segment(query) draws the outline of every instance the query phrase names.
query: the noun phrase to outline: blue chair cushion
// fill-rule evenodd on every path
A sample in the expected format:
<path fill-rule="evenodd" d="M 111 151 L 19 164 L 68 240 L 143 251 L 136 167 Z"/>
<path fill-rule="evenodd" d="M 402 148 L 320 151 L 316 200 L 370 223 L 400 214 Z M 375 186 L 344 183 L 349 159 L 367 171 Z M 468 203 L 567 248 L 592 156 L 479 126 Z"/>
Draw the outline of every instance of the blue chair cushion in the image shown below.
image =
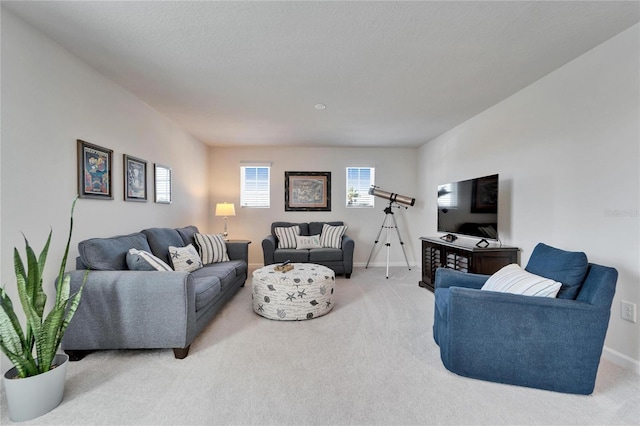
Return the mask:
<path fill-rule="evenodd" d="M 557 281 L 563 284 L 557 295 L 558 299 L 575 299 L 585 278 L 588 268 L 588 261 L 585 252 L 572 252 L 559 249 L 540 243 L 535 248 L 525 269 L 527 271 L 534 274 Z"/>

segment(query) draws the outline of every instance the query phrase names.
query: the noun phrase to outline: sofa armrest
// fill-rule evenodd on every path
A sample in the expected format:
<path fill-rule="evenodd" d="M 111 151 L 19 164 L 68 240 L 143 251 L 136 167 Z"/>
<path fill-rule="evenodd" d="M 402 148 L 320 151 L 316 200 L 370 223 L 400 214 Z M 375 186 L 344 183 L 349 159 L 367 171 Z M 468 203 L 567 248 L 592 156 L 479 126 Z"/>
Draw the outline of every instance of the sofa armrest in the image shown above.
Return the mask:
<path fill-rule="evenodd" d="M 89 271 L 79 306 L 65 333 L 62 344 L 63 349 L 78 350 L 131 348 L 183 348 L 189 345 L 195 337 L 196 325 L 194 280 L 188 272 L 142 271 Z M 86 271 L 78 270 L 69 272 L 71 279 L 71 292 L 79 290 Z"/>
<path fill-rule="evenodd" d="M 249 241 L 227 241 L 226 243 L 227 253 L 230 260 L 244 260 L 248 265 L 248 251 Z"/>
<path fill-rule="evenodd" d="M 274 259 L 274 255 L 276 247 L 276 241 L 274 235 L 269 235 L 262 240 L 262 244 L 263 254 L 264 265 L 268 265 L 276 263 Z"/>
<path fill-rule="evenodd" d="M 343 262 L 345 275 L 351 274 L 353 269 L 353 258 L 355 242 L 352 238 L 346 235 L 343 235 L 342 243 L 343 257 Z"/>
<path fill-rule="evenodd" d="M 447 268 L 436 268 L 434 288 L 447 288 L 452 286 L 476 289 L 480 289 L 485 283 L 489 277 L 488 275 L 475 274 L 471 273 L 466 273 Z"/>

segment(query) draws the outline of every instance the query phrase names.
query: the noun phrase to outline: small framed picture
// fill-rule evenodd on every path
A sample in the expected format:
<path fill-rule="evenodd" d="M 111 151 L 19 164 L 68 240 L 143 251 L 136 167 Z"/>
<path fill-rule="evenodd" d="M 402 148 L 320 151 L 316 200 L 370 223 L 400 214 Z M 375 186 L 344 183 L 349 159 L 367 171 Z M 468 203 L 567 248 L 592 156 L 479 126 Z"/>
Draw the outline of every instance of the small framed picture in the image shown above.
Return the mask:
<path fill-rule="evenodd" d="M 138 158 L 123 154 L 124 174 L 124 200 L 128 201 L 147 202 L 147 161 Z"/>
<path fill-rule="evenodd" d="M 285 172 L 285 211 L 331 211 L 331 172 Z"/>
<path fill-rule="evenodd" d="M 113 199 L 112 184 L 112 150 L 95 145 L 81 140 L 77 140 L 78 191 L 79 198 L 88 198 L 109 200 Z"/>

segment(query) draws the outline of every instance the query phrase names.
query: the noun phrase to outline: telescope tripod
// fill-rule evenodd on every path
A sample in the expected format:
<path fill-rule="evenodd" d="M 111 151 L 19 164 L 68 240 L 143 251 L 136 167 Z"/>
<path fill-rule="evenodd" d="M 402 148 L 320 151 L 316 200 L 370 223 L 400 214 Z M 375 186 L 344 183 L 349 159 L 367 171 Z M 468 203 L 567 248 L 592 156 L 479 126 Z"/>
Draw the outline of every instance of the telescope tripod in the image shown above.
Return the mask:
<path fill-rule="evenodd" d="M 393 201 L 384 209 L 385 217 L 381 227 L 372 248 L 365 268 L 368 268 L 373 252 L 380 239 L 380 236 L 383 230 L 386 231 L 386 241 L 385 246 L 387 247 L 386 262 L 386 277 L 388 280 L 389 274 L 389 252 L 391 244 L 389 230 L 391 229 L 395 229 L 409 270 L 411 270 L 404 246 L 404 243 L 401 237 L 392 209 L 393 205 Z"/>

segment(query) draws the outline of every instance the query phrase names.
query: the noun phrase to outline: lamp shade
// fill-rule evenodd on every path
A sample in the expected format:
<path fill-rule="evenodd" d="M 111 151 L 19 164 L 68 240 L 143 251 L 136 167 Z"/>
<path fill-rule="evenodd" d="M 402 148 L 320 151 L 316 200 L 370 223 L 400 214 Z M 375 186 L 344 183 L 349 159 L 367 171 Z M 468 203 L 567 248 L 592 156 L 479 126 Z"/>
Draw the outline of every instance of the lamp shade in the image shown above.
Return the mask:
<path fill-rule="evenodd" d="M 222 216 L 226 217 L 231 216 L 235 216 L 235 207 L 233 203 L 217 203 L 216 205 L 215 216 Z"/>

